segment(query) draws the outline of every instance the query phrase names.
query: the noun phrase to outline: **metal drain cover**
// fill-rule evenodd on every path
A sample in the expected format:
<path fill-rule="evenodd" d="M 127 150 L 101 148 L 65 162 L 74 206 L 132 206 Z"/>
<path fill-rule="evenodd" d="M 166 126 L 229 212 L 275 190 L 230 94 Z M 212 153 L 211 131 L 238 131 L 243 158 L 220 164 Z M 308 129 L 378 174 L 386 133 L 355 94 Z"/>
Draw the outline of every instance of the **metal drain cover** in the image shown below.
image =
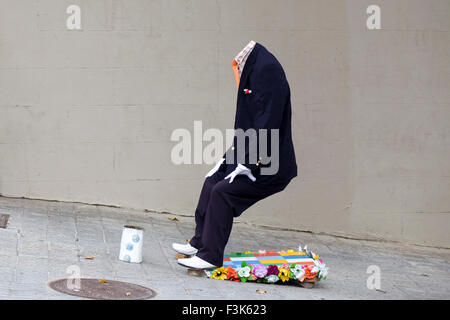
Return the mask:
<path fill-rule="evenodd" d="M 125 282 L 110 280 L 83 278 L 80 279 L 80 290 L 69 289 L 68 282 L 73 283 L 74 279 L 60 279 L 52 281 L 48 284 L 50 288 L 59 292 L 75 296 L 93 299 L 106 300 L 126 300 L 149 299 L 156 296 L 156 292 L 149 288 L 143 286 Z"/>

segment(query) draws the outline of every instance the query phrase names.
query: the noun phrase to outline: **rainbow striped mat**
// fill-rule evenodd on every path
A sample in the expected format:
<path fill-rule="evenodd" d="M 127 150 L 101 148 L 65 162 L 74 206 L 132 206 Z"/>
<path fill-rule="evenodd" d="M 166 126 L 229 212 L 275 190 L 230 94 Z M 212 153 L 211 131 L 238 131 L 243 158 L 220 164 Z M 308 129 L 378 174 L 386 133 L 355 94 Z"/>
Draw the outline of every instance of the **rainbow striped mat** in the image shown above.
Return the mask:
<path fill-rule="evenodd" d="M 224 255 L 223 266 L 221 267 L 204 270 L 204 275 L 214 279 L 247 282 L 292 284 L 300 284 L 301 286 L 311 288 L 315 282 L 327 279 L 328 269 L 323 261 L 318 255 L 304 247 L 299 246 L 298 251 L 290 249 L 285 251 L 268 251 L 260 250 L 256 252 L 235 252 Z"/>
<path fill-rule="evenodd" d="M 255 265 L 259 264 L 270 265 L 275 265 L 279 266 L 286 263 L 291 264 L 310 265 L 314 265 L 314 259 L 309 256 L 306 252 L 301 251 L 294 251 L 290 250 L 289 252 L 282 251 L 278 252 L 274 251 L 268 251 L 263 253 L 255 252 L 236 253 L 232 253 L 224 255 L 223 267 L 227 267 L 230 266 L 236 269 L 240 268 L 243 261 L 248 262 L 246 263 Z"/>

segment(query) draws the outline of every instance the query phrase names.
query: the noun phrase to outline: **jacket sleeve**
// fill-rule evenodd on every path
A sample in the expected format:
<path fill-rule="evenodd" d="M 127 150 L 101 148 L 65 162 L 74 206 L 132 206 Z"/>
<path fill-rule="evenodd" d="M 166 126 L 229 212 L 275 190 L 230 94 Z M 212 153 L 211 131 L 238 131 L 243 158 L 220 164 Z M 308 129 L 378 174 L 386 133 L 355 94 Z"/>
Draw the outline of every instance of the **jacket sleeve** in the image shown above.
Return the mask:
<path fill-rule="evenodd" d="M 249 143 L 246 139 L 245 148 L 245 163 L 241 163 L 249 168 L 255 176 L 259 176 L 262 163 L 260 144 L 260 129 L 267 129 L 267 135 L 262 139 L 262 143 L 267 144 L 267 152 L 269 156 L 271 152 L 271 134 L 274 129 L 279 130 L 281 125 L 284 111 L 284 107 L 288 98 L 289 91 L 284 72 L 280 66 L 276 64 L 268 64 L 254 75 L 255 81 L 253 86 L 255 95 L 248 107 L 249 113 L 252 118 L 256 135 L 256 139 L 250 140 L 256 142 L 257 146 L 253 146 L 253 150 L 257 150 L 257 162 L 251 161 Z"/>

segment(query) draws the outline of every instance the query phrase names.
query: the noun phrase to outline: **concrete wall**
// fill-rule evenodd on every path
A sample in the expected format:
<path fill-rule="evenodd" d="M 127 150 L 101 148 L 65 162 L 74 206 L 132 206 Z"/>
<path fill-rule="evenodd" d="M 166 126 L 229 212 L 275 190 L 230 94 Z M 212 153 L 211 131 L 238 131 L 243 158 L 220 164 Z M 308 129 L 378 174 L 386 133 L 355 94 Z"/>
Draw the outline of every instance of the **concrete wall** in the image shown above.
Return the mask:
<path fill-rule="evenodd" d="M 174 166 L 170 159 L 172 131 L 178 127 L 192 129 L 194 120 L 203 120 L 203 128 L 215 127 L 223 130 L 232 127 L 235 108 L 236 89 L 230 64 L 235 54 L 251 39 L 262 43 L 278 57 L 284 67 L 291 85 L 294 139 L 300 174 L 284 192 L 263 201 L 247 211 L 241 219 L 252 223 L 350 236 L 385 239 L 450 248 L 450 32 L 450 2 L 446 0 L 420 1 L 356 0 L 350 1 L 194 0 L 0 0 L 0 191 L 2 195 L 108 204 L 185 214 L 193 214 L 204 176 L 211 165 Z M 66 27 L 66 7 L 77 3 L 82 9 L 82 31 L 68 31 Z M 366 28 L 366 7 L 371 4 L 380 5 L 382 29 L 370 31 Z"/>

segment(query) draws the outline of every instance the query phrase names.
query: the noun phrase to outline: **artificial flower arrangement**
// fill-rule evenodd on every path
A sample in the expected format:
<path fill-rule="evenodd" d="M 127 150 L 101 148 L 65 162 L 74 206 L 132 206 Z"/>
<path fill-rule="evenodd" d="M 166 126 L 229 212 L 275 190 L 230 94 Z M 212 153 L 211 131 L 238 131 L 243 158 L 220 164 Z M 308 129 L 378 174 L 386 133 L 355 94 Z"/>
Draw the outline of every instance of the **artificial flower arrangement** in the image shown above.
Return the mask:
<path fill-rule="evenodd" d="M 306 246 L 303 249 L 300 245 L 298 253 L 293 250 L 282 251 L 277 254 L 284 255 L 297 254 L 305 255 L 312 259 L 314 264 L 305 265 L 300 262 L 292 263 L 284 263 L 280 265 L 272 264 L 267 265 L 262 263 L 254 264 L 242 261 L 241 266 L 237 268 L 229 266 L 217 268 L 208 273 L 209 277 L 214 279 L 246 282 L 248 281 L 262 283 L 291 283 L 297 281 L 301 282 L 308 281 L 315 281 L 326 280 L 328 273 L 328 269 L 323 261 L 313 252 L 308 250 Z M 261 250 L 255 253 L 248 251 L 243 254 L 265 254 L 266 251 Z"/>

